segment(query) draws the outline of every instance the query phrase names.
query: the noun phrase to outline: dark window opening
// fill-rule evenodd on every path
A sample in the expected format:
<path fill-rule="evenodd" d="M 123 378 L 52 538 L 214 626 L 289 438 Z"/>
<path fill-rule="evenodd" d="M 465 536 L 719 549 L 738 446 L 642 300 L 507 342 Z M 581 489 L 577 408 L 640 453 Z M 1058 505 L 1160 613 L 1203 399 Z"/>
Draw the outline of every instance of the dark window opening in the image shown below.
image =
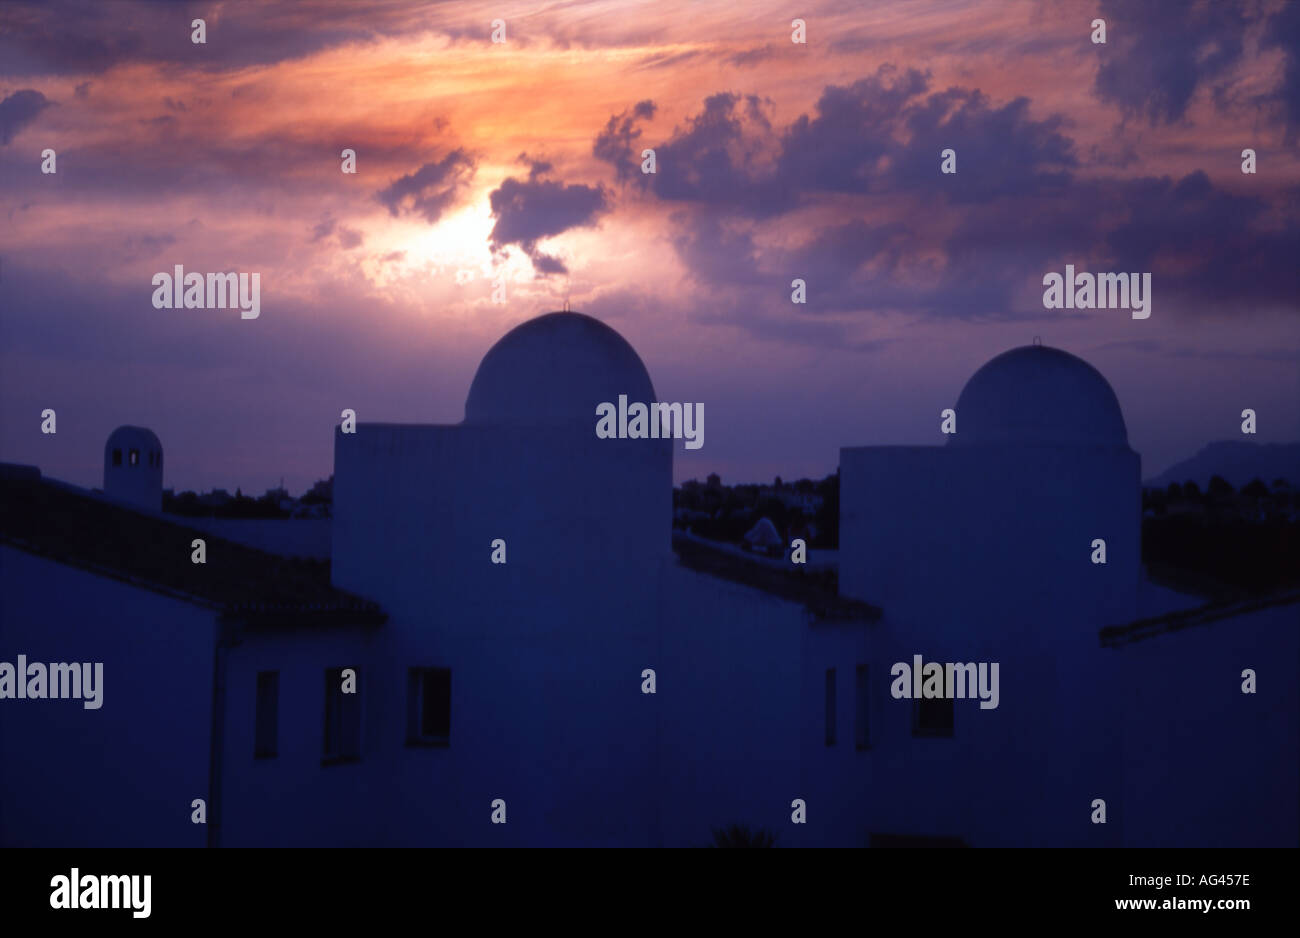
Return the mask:
<path fill-rule="evenodd" d="M 870 744 L 869 729 L 869 700 L 868 665 L 858 665 L 855 674 L 855 749 L 860 750 L 868 749 Z"/>
<path fill-rule="evenodd" d="M 262 671 L 257 674 L 255 725 L 255 758 L 272 758 L 278 755 L 278 671 Z"/>
<path fill-rule="evenodd" d="M 451 674 L 450 669 L 434 668 L 410 668 L 409 676 L 407 742 L 414 745 L 448 745 L 450 736 Z"/>
<path fill-rule="evenodd" d="M 834 667 L 825 671 L 825 746 L 834 746 L 836 742 L 836 677 Z"/>
<path fill-rule="evenodd" d="M 954 718 L 954 702 L 951 696 L 953 688 L 947 681 L 949 676 L 945 668 L 945 692 L 948 696 L 940 698 L 922 698 L 914 700 L 913 715 L 913 736 L 949 737 L 953 736 Z"/>
<path fill-rule="evenodd" d="M 325 707 L 323 763 L 358 761 L 361 755 L 361 669 L 353 666 L 349 668 L 330 668 L 325 671 Z M 349 688 L 354 692 L 344 693 L 344 670 L 351 670 L 355 676 L 349 683 Z"/>
<path fill-rule="evenodd" d="M 115 448 L 112 453 L 112 466 L 120 466 L 122 463 L 122 452 L 120 448 Z"/>

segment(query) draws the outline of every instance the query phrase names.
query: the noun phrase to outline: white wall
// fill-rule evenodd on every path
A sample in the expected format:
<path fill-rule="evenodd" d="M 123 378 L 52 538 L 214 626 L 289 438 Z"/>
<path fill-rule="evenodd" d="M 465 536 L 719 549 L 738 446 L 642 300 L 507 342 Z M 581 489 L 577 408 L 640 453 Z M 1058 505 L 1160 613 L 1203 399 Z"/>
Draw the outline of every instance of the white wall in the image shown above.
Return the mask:
<path fill-rule="evenodd" d="M 1121 660 L 1125 679 L 1125 719 L 1121 727 L 1128 771 L 1125 781 L 1126 844 L 1148 846 L 1300 846 L 1300 700 L 1295 679 L 1300 671 L 1300 607 L 1291 604 L 1158 635 L 1108 652 Z M 1248 668 L 1256 671 L 1257 693 L 1243 695 L 1241 671 Z"/>
<path fill-rule="evenodd" d="M 641 671 L 657 657 L 662 576 L 670 557 L 670 458 L 666 442 L 598 440 L 593 433 L 362 424 L 355 434 L 336 434 L 333 582 L 381 604 L 391 619 L 377 632 L 300 633 L 286 638 L 250 638 L 231 656 L 227 843 L 261 843 L 278 836 L 295 843 L 482 844 L 614 844 L 658 842 L 654 698 L 640 694 Z M 366 669 L 364 758 L 356 765 L 320 766 L 324 669 L 355 660 Z M 452 733 L 446 750 L 405 747 L 407 668 L 422 666 L 452 669 Z M 251 759 L 256 670 L 281 668 L 281 757 L 264 763 Z M 367 803 L 356 819 L 320 820 L 359 799 Z M 497 797 L 507 800 L 507 825 L 490 824 L 490 803 Z M 491 564 L 493 538 L 506 540 L 507 564 Z"/>
<path fill-rule="evenodd" d="M 911 738 L 911 700 L 893 700 L 883 684 L 885 750 L 872 761 L 872 824 L 881 832 L 963 837 L 970 844 L 1110 845 L 1121 836 L 1122 818 L 1113 813 L 1107 825 L 1091 825 L 1088 807 L 1097 796 L 1112 801 L 1121 788 L 1122 761 L 1115 729 L 1120 718 L 1118 664 L 1101 653 L 1097 630 L 1136 617 L 1140 546 L 1139 459 L 1131 450 L 1084 447 L 873 447 L 841 451 L 841 592 L 883 606 L 886 618 L 873 643 L 873 672 L 886 677 L 892 664 L 921 654 L 924 661 L 1000 663 L 999 708 L 981 711 L 975 701 L 957 701 L 953 739 Z M 1106 539 L 1107 564 L 1091 563 L 1092 539 Z"/>
<path fill-rule="evenodd" d="M 209 729 L 211 720 L 214 613 L 199 607 L 0 545 L 0 660 L 15 664 L 19 653 L 32 662 L 103 662 L 102 708 L 88 711 L 78 700 L 0 700 L 0 844 L 7 846 L 205 846 L 206 827 L 191 823 L 191 800 L 208 797 Z"/>
<path fill-rule="evenodd" d="M 791 846 L 808 840 L 807 828 L 791 824 L 791 800 L 808 796 L 801 780 L 800 738 L 803 716 L 801 701 L 801 647 L 807 617 L 801 605 L 678 567 L 671 570 L 663 597 L 663 642 L 655 664 L 659 692 L 650 700 L 659 715 L 661 795 L 665 846 L 703 846 L 712 843 L 712 830 L 736 823 L 776 834 L 778 846 Z"/>

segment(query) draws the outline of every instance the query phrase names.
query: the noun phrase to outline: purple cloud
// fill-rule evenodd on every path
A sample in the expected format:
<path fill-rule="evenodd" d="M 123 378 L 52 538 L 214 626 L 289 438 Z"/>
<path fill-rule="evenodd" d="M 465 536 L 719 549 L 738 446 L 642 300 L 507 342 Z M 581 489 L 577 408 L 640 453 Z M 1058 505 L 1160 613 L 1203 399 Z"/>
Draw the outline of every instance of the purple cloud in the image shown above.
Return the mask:
<path fill-rule="evenodd" d="M 24 89 L 4 98 L 0 103 L 0 143 L 7 145 L 18 132 L 33 121 L 39 114 L 53 103 L 48 100 L 40 92 L 30 89 Z"/>
<path fill-rule="evenodd" d="M 438 161 L 427 163 L 415 172 L 400 178 L 376 194 L 376 198 L 389 209 L 390 215 L 397 216 L 403 211 L 410 211 L 423 216 L 430 224 L 435 223 L 453 202 L 473 175 L 476 167 L 471 157 L 463 149 L 457 148 Z"/>
<path fill-rule="evenodd" d="M 527 181 L 508 177 L 489 197 L 492 214 L 496 220 L 489 238 L 493 252 L 497 252 L 512 244 L 518 245 L 531 260 L 536 271 L 543 274 L 566 273 L 567 269 L 559 259 L 539 251 L 535 243 L 542 238 L 557 235 L 569 229 L 591 225 L 608 206 L 604 188 L 575 184 L 570 185 L 538 178 L 550 165 L 534 162 Z"/>

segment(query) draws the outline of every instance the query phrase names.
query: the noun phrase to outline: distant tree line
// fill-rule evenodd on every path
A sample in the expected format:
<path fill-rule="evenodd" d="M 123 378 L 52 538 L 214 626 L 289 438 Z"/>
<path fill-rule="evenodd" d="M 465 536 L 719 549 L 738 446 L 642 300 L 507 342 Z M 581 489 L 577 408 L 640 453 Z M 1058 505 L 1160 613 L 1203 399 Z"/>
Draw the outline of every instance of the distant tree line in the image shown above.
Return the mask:
<path fill-rule="evenodd" d="M 284 488 L 270 489 L 259 497 L 246 496 L 238 487 L 233 495 L 220 488 L 201 494 L 190 491 L 175 493 L 171 490 L 164 490 L 162 507 L 164 512 L 181 516 L 240 519 L 285 519 L 293 517 L 330 517 L 332 513 L 332 478 L 317 481 L 302 497 L 292 498 Z"/>
<path fill-rule="evenodd" d="M 1237 492 L 1222 476 L 1214 475 L 1210 480 L 1204 493 L 1195 481 L 1172 483 L 1164 489 L 1150 488 L 1143 489 L 1143 508 L 1146 513 L 1160 516 L 1172 511 L 1201 510 L 1246 516 L 1259 520 L 1274 515 L 1290 516 L 1300 509 L 1300 491 L 1293 491 L 1291 486 L 1285 479 L 1276 479 L 1270 487 L 1257 477 Z"/>
<path fill-rule="evenodd" d="M 1300 586 L 1300 502 L 1287 481 L 1278 478 L 1270 487 L 1257 478 L 1236 492 L 1228 481 L 1214 475 L 1203 493 L 1195 482 L 1175 483 L 1164 489 L 1148 489 L 1143 492 L 1142 554 L 1150 576 L 1162 582 L 1223 598 L 1263 594 Z"/>
<path fill-rule="evenodd" d="M 803 537 L 812 549 L 838 549 L 839 509 L 839 471 L 821 480 L 800 479 L 788 484 L 778 475 L 770 485 L 751 484 L 723 485 L 717 475 L 710 475 L 706 482 L 690 481 L 675 489 L 673 495 L 674 525 L 711 540 L 736 543 L 763 517 L 769 518 L 785 542 L 796 537 Z"/>

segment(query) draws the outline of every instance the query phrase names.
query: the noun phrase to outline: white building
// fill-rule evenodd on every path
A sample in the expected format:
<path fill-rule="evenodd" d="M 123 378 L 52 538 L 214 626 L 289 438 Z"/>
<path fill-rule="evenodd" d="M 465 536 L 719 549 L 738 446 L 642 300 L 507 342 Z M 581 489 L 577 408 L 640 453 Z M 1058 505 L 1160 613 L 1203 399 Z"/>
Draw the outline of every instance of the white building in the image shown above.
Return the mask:
<path fill-rule="evenodd" d="M 110 435 L 105 445 L 104 458 L 103 491 L 108 496 L 146 510 L 159 511 L 162 505 L 163 451 L 158 437 L 149 429 L 133 426 L 120 426 Z"/>
<path fill-rule="evenodd" d="M 108 693 L 140 695 L 129 733 L 138 741 L 121 783 L 148 785 L 156 823 L 134 839 L 174 843 L 173 802 L 185 822 L 200 772 L 209 772 L 210 842 L 225 845 L 685 845 L 710 843 L 712 829 L 733 823 L 768 829 L 782 846 L 960 842 L 972 845 L 1297 844 L 1298 594 L 1186 614 L 1187 598 L 1153 591 L 1141 580 L 1139 470 L 1116 398 L 1101 374 L 1070 354 L 1035 346 L 999 356 L 974 375 L 956 403 L 958 432 L 947 446 L 843 449 L 838 591 L 831 570 L 775 567 L 671 533 L 671 441 L 596 438 L 597 403 L 656 400 L 649 374 L 630 345 L 608 326 L 576 313 L 552 313 L 513 329 L 483 358 L 458 426 L 366 424 L 336 436 L 331 584 L 312 565 L 210 538 L 207 566 L 189 565 L 189 530 L 154 516 L 144 531 L 81 503 L 86 525 L 40 536 L 39 511 L 0 514 L 0 662 L 29 647 L 70 660 L 96 636 L 95 604 L 113 603 Z M 127 836 L 80 801 L 60 801 L 53 779 L 81 770 L 107 742 L 77 734 L 111 707 L 95 713 L 0 700 L 0 843 L 41 843 L 42 818 L 60 808 L 97 844 Z M 891 668 L 916 656 L 928 661 L 998 663 L 998 705 L 893 698 Z M 165 545 L 87 605 L 72 607 L 85 579 L 108 578 L 139 539 Z M 7 506 L 68 495 L 32 479 L 0 485 Z M 144 713 L 156 669 L 171 669 L 180 703 Z M 142 638 L 159 631 L 191 644 L 142 654 Z M 63 743 L 37 776 L 22 755 L 54 747 Z M 155 763 L 186 766 L 184 776 L 148 781 Z M 1241 669 L 1258 671 L 1258 693 L 1241 694 Z M 109 552 L 89 547 L 112 524 Z M 190 749 L 174 755 L 172 738 L 187 731 Z M 17 800 L 34 808 L 19 819 L 4 806 Z M 48 592 L 61 597 L 53 615 L 41 614 Z M 1106 802 L 1106 824 L 1092 823 L 1098 798 Z M 1093 563 L 1097 539 L 1105 540 L 1106 563 Z"/>

